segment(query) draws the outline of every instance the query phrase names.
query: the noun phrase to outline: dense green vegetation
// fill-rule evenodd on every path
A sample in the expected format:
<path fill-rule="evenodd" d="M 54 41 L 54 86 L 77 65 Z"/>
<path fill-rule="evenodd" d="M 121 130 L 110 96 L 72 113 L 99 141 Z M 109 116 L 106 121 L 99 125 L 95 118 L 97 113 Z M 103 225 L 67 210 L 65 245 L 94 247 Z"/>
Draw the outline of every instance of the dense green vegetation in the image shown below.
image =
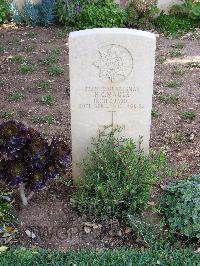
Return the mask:
<path fill-rule="evenodd" d="M 117 136 L 118 130 L 112 130 L 108 129 L 100 133 L 98 139 L 93 143 L 93 147 L 89 152 L 87 157 L 83 162 L 83 168 L 84 172 L 79 181 L 80 188 L 76 193 L 74 197 L 74 203 L 76 207 L 81 213 L 85 213 L 102 219 L 116 217 L 122 219 L 126 219 L 129 214 L 141 213 L 145 208 L 149 199 L 150 193 L 150 189 L 155 182 L 163 175 L 163 171 L 167 168 L 167 161 L 164 153 L 157 154 L 151 151 L 149 155 L 146 155 L 142 149 L 138 151 L 135 143 L 130 139 L 122 139 Z"/>
<path fill-rule="evenodd" d="M 161 199 L 161 208 L 166 216 L 166 220 L 172 230 L 186 236 L 191 238 L 195 237 L 200 239 L 200 173 L 190 178 L 178 181 L 168 184 L 165 192 Z"/>
<path fill-rule="evenodd" d="M 155 26 L 159 31 L 164 33 L 167 35 L 178 36 L 182 35 L 187 32 L 192 31 L 194 31 L 197 26 L 199 25 L 198 21 L 192 19 L 185 16 L 173 15 L 168 15 L 161 13 L 161 15 L 157 18 L 153 22 Z"/>
<path fill-rule="evenodd" d="M 30 250 L 23 249 L 19 250 L 14 250 L 6 252 L 0 253 L 0 258 L 1 266 L 9 266 L 11 265 L 20 266 L 24 265 L 29 266 L 45 266 L 49 265 L 56 266 L 64 265 L 91 266 L 95 265 L 100 266 L 120 266 L 135 265 L 146 266 L 144 265 L 153 266 L 157 265 L 172 266 L 190 266 L 188 265 L 198 266 L 200 263 L 200 258 L 199 254 L 189 249 L 181 249 L 183 250 L 168 248 L 164 248 L 162 249 L 151 249 L 139 250 L 135 249 L 107 250 L 99 250 L 95 251 L 85 250 L 80 251 L 56 252 L 47 251 L 34 249 Z"/>
<path fill-rule="evenodd" d="M 115 3 L 111 0 L 91 1 L 73 1 L 69 4 L 67 0 L 59 0 L 57 6 L 57 12 L 59 21 L 69 26 L 80 29 L 92 28 L 107 27 L 124 27 L 127 21 L 127 17 L 126 12 L 122 9 Z"/>

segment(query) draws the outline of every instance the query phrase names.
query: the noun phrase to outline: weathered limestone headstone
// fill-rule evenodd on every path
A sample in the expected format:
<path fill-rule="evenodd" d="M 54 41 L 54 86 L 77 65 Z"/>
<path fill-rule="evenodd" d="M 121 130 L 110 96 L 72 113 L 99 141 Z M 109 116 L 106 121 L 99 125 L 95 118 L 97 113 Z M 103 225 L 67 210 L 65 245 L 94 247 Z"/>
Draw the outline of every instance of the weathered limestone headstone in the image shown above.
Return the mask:
<path fill-rule="evenodd" d="M 149 145 L 151 118 L 153 84 L 156 42 L 155 35 L 151 33 L 137 30 L 127 29 L 116 29 L 95 29 L 72 32 L 69 38 L 69 55 L 71 96 L 71 121 L 72 143 L 73 171 L 73 177 L 77 178 L 81 170 L 76 164 L 81 162 L 91 142 L 92 137 L 96 137 L 99 129 L 102 130 L 105 125 L 119 126 L 123 127 L 123 136 L 134 139 L 137 143 L 141 135 L 143 137 L 143 141 L 142 145 L 145 151 L 148 151 Z"/>

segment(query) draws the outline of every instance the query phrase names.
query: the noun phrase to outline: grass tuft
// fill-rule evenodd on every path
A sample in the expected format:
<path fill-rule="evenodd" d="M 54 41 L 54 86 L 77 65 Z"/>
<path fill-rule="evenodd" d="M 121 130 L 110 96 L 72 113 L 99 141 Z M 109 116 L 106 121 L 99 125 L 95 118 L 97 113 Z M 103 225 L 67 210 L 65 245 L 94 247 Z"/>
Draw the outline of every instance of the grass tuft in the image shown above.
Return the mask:
<path fill-rule="evenodd" d="M 48 68 L 48 73 L 50 76 L 54 76 L 63 75 L 64 73 L 64 69 L 60 67 L 56 66 L 53 66 Z"/>

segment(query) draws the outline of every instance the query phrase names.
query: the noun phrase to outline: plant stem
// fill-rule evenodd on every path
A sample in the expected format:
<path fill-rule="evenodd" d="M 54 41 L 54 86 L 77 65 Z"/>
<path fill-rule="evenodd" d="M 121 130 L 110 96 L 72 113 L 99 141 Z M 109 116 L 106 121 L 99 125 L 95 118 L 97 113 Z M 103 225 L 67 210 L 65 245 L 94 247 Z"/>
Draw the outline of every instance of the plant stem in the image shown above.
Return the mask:
<path fill-rule="evenodd" d="M 34 193 L 32 190 L 27 198 L 27 201 L 31 199 L 33 197 Z"/>
<path fill-rule="evenodd" d="M 24 186 L 23 182 L 22 184 L 21 182 L 19 185 L 19 191 L 20 195 L 23 205 L 25 205 L 25 207 L 28 203 L 28 201 L 25 195 Z"/>

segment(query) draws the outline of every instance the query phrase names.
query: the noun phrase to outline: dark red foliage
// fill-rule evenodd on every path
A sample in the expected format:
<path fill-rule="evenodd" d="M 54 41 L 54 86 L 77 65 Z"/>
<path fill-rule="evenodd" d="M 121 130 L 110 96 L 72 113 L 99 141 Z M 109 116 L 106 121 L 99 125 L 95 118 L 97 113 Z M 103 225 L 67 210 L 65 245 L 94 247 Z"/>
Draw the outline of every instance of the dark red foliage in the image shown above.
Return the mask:
<path fill-rule="evenodd" d="M 32 190 L 35 191 L 42 189 L 50 179 L 55 178 L 62 173 L 66 171 L 67 167 L 71 160 L 71 153 L 67 143 L 60 139 L 54 137 L 50 145 L 49 145 L 47 140 L 41 136 L 41 134 L 32 128 L 28 127 L 21 123 L 14 120 L 0 123 L 0 179 L 10 186 L 17 186 L 21 183 L 23 183 Z"/>

